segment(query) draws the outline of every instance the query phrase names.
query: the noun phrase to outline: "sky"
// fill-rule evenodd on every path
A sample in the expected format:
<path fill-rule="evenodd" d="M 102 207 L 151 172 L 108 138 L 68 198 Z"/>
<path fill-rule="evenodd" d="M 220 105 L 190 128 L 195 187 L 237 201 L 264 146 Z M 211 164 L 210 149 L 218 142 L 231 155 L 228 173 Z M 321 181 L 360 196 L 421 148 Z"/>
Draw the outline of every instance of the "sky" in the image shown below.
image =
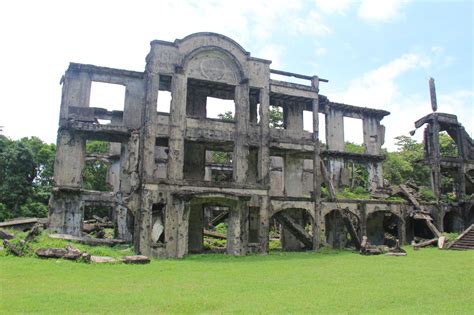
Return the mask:
<path fill-rule="evenodd" d="M 61 95 L 60 79 L 70 62 L 75 62 L 143 72 L 150 41 L 157 39 L 172 41 L 192 33 L 205 31 L 221 33 L 235 40 L 255 57 L 273 60 L 270 68 L 310 75 L 317 75 L 330 81 L 320 85 L 320 93 L 328 96 L 331 101 L 386 110 L 392 113 L 381 121 L 386 127 L 385 147 L 395 151 L 394 137 L 408 134 L 414 127 L 414 121 L 431 112 L 428 85 L 429 77 L 435 78 L 439 112 L 455 113 L 472 138 L 474 134 L 474 59 L 473 55 L 474 23 L 474 1 L 400 0 L 348 0 L 196 1 L 163 0 L 157 1 L 84 0 L 78 1 L 27 1 L 18 0 L 0 2 L 0 30 L 1 38 L 0 61 L 0 124 L 3 134 L 13 139 L 34 135 L 49 143 L 55 143 L 57 130 Z M 345 129 L 346 141 L 361 142 L 361 124 L 348 120 Z M 91 105 L 97 106 L 109 97 L 107 92 L 93 87 Z M 415 134 L 415 140 L 421 141 L 422 130 Z"/>

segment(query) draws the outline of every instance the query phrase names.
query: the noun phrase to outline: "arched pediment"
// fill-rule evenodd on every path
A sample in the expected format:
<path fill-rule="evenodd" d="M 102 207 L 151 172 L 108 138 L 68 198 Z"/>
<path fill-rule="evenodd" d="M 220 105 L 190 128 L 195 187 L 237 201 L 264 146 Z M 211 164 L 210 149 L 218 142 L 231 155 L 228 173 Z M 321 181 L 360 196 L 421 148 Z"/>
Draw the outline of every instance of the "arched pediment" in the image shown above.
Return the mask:
<path fill-rule="evenodd" d="M 243 70 L 241 65 L 235 57 L 225 50 L 219 47 L 211 46 L 204 46 L 196 49 L 187 54 L 183 60 L 182 67 L 188 78 L 192 78 L 197 79 L 224 83 L 232 85 L 237 85 L 243 79 Z"/>

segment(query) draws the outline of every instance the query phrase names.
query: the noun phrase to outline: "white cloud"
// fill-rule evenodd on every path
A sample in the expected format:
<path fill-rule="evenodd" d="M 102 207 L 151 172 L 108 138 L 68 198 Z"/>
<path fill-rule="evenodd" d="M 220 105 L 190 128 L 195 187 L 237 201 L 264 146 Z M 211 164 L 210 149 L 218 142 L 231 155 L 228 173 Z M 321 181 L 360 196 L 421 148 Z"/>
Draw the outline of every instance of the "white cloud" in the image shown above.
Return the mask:
<path fill-rule="evenodd" d="M 370 21 L 381 22 L 389 22 L 394 20 L 398 18 L 403 15 L 402 10 L 409 1 L 405 0 L 362 0 L 358 10 L 358 14 L 360 18 Z"/>
<path fill-rule="evenodd" d="M 399 85 L 399 81 L 408 71 L 423 68 L 429 66 L 431 62 L 430 58 L 421 54 L 411 53 L 407 53 L 389 62 L 350 81 L 348 88 L 344 92 L 328 93 L 329 98 L 333 101 L 346 103 L 354 105 L 388 110 L 392 113 L 381 122 L 392 127 L 387 129 L 386 138 L 386 145 L 389 149 L 393 150 L 393 137 L 402 134 L 406 134 L 413 129 L 413 122 L 429 112 L 429 98 L 424 99 L 418 96 L 410 95 L 401 95 Z M 362 135 L 350 133 L 346 132 L 348 139 L 353 142 L 362 143 Z M 421 106 L 420 104 L 428 104 Z"/>
<path fill-rule="evenodd" d="M 306 34 L 318 36 L 324 36 L 329 34 L 332 32 L 330 28 L 324 21 L 322 17 L 317 11 L 311 10 L 308 15 L 294 18 L 288 21 L 287 26 L 288 26 L 288 30 L 293 32 L 301 37 L 301 34 Z"/>
<path fill-rule="evenodd" d="M 398 89 L 396 79 L 406 72 L 412 69 L 429 66 L 431 62 L 429 57 L 420 54 L 408 53 L 394 60 L 351 81 L 348 89 L 344 92 L 337 95 L 338 100 L 356 105 L 376 108 L 380 108 L 390 104 L 397 95 Z"/>
<path fill-rule="evenodd" d="M 269 44 L 264 46 L 260 49 L 256 51 L 253 55 L 266 59 L 268 59 L 272 61 L 271 68 L 276 69 L 281 69 L 283 66 L 281 59 L 282 53 L 283 55 L 284 50 L 283 46 L 276 44 Z"/>
<path fill-rule="evenodd" d="M 353 2 L 352 0 L 315 0 L 317 6 L 318 6 L 319 10 L 325 14 L 336 14 L 345 15 L 346 13 L 349 9 Z"/>

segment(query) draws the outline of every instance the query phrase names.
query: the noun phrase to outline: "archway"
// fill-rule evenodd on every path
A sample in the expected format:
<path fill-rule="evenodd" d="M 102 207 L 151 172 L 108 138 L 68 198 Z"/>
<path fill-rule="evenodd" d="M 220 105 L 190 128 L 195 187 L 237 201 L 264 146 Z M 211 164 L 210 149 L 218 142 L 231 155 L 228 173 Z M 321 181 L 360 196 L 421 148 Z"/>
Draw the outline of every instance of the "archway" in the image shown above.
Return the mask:
<path fill-rule="evenodd" d="M 187 253 L 219 253 L 240 254 L 245 252 L 248 231 L 245 227 L 245 220 L 243 220 L 248 214 L 248 209 L 246 204 L 246 200 L 242 200 L 232 195 L 222 194 L 202 194 L 192 196 L 188 202 L 187 209 L 187 221 L 188 225 L 187 234 Z"/>
<path fill-rule="evenodd" d="M 314 221 L 309 211 L 301 208 L 288 208 L 276 212 L 270 219 L 271 224 L 270 231 L 270 249 L 280 249 L 284 251 L 294 251 L 311 250 L 313 247 L 313 233 Z"/>
<path fill-rule="evenodd" d="M 399 217 L 395 214 L 389 211 L 375 211 L 377 212 L 370 213 L 367 218 L 367 235 L 369 242 L 375 245 L 386 245 L 392 247 L 396 245 L 396 239 L 400 239 L 400 229 L 399 227 L 401 222 Z"/>
<path fill-rule="evenodd" d="M 335 209 L 325 215 L 325 231 L 326 241 L 331 247 L 339 249 L 353 247 L 355 247 L 354 240 L 352 239 L 344 221 L 343 217 L 340 211 Z M 360 236 L 360 221 L 358 217 L 350 211 L 344 209 L 341 211 L 345 211 L 345 215 L 348 217 L 356 231 Z"/>

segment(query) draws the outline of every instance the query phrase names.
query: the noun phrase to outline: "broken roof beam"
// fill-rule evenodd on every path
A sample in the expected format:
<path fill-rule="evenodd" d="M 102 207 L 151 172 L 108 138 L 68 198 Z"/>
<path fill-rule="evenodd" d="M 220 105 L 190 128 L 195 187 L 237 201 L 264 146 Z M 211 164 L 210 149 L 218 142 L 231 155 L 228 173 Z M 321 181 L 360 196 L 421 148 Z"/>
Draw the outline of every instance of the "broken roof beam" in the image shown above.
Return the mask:
<path fill-rule="evenodd" d="M 274 73 L 274 74 L 286 76 L 293 77 L 300 79 L 309 80 L 313 80 L 314 76 L 309 76 L 295 73 L 284 71 L 272 69 L 270 69 L 270 73 Z M 327 79 L 319 78 L 319 81 L 322 82 L 329 82 Z"/>

